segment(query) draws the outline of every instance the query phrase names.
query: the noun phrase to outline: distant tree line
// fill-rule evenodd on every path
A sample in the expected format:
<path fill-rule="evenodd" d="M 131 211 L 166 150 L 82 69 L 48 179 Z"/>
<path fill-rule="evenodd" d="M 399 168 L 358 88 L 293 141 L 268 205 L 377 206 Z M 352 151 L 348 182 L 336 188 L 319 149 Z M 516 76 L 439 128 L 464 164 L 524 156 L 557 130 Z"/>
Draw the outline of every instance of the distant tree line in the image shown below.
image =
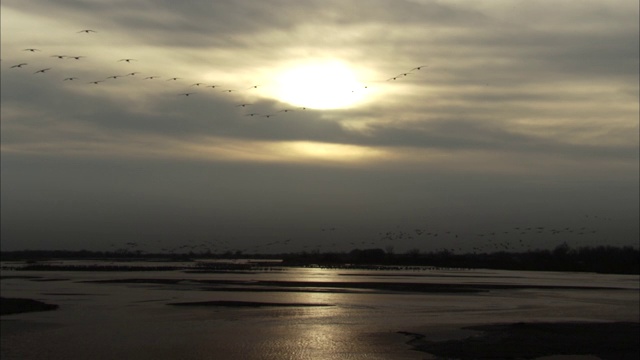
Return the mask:
<path fill-rule="evenodd" d="M 418 249 L 413 249 L 401 254 L 394 253 L 392 249 L 383 250 L 379 248 L 365 249 L 355 249 L 348 252 L 321 252 L 317 251 L 276 254 L 250 254 L 237 251 L 218 254 L 210 253 L 189 253 L 177 254 L 130 252 L 110 252 L 82 250 L 78 251 L 56 250 L 31 250 L 0 252 L 0 261 L 21 261 L 34 262 L 55 259 L 94 259 L 99 260 L 112 259 L 121 261 L 148 260 L 188 261 L 194 259 L 232 259 L 236 258 L 281 259 L 281 266 L 373 266 L 377 265 L 388 266 L 427 266 L 441 268 L 476 268 L 542 271 L 567 271 L 630 274 L 640 274 L 640 251 L 632 247 L 601 246 L 572 248 L 565 242 L 550 250 L 531 250 L 524 252 L 511 252 L 503 251 L 488 253 L 474 253 L 458 254 L 445 250 L 434 252 L 423 252 Z"/>
<path fill-rule="evenodd" d="M 570 248 L 569 244 L 564 243 L 551 250 L 531 250 L 524 252 L 509 252 L 503 251 L 488 253 L 474 253 L 458 254 L 445 250 L 434 252 L 422 252 L 417 249 L 410 250 L 402 254 L 397 254 L 377 248 L 373 249 L 355 249 L 348 253 L 313 253 L 291 254 L 283 258 L 286 264 L 312 264 L 324 265 L 343 264 L 347 263 L 356 265 L 373 264 L 407 266 L 428 266 L 446 268 L 479 268 L 513 270 L 550 271 L 567 271 L 630 274 L 640 274 L 640 251 L 630 246 L 624 247 L 605 246 Z"/>

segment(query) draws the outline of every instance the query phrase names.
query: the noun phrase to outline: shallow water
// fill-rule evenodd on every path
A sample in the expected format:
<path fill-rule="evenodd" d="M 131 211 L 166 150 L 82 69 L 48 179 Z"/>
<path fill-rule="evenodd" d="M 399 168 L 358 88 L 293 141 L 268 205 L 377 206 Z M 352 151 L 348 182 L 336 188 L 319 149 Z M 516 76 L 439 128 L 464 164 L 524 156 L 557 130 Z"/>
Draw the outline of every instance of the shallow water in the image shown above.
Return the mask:
<path fill-rule="evenodd" d="M 466 336 L 471 332 L 457 330 L 463 325 L 503 322 L 536 321 L 638 321 L 640 317 L 639 276 L 578 273 L 534 272 L 483 270 L 444 270 L 394 271 L 303 268 L 277 269 L 251 273 L 187 273 L 181 271 L 103 272 L 33 271 L 2 271 L 1 296 L 30 298 L 60 305 L 57 311 L 2 316 L 1 357 L 5 359 L 363 359 L 425 359 L 429 355 L 411 350 L 400 331 L 419 332 L 434 340 Z M 476 285 L 515 285 L 548 286 L 513 289 L 492 289 L 488 291 L 466 293 L 394 291 L 378 287 L 370 288 L 355 285 L 369 282 Z M 329 304 L 328 307 L 180 307 L 166 305 L 175 302 L 212 301 L 216 300 L 286 303 Z M 89 281 L 138 278 L 136 283 L 102 283 Z M 289 282 L 313 282 L 312 286 L 294 286 Z M 182 280 L 178 282 L 141 281 L 145 279 Z M 229 285 L 220 286 L 220 281 L 237 281 Z M 334 282 L 355 284 L 335 287 Z M 33 276 L 38 278 L 12 278 L 12 276 Z"/>

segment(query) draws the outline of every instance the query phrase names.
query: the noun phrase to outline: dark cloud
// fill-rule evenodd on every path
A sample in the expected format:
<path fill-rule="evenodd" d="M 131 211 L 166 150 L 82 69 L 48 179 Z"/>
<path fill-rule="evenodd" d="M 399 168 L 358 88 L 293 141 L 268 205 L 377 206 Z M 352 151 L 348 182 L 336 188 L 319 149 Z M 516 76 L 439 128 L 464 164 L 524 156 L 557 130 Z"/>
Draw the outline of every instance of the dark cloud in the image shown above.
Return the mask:
<path fill-rule="evenodd" d="M 373 126 L 369 129 L 368 136 L 358 139 L 354 138 L 354 143 L 370 146 L 397 146 L 456 151 L 489 151 L 513 153 L 536 153 L 548 155 L 593 158 L 610 158 L 632 160 L 638 159 L 637 146 L 619 146 L 571 144 L 545 137 L 523 134 L 507 130 L 494 124 L 487 124 L 477 121 L 447 119 L 443 121 L 430 121 L 422 123 L 418 126 Z"/>
<path fill-rule="evenodd" d="M 200 45 L 214 44 L 225 40 L 210 35 L 227 36 L 261 33 L 267 31 L 289 31 L 299 26 L 311 24 L 329 25 L 339 27 L 370 24 L 401 25 L 442 25 L 456 27 L 465 27 L 474 26 L 486 20 L 481 13 L 441 3 L 418 3 L 411 1 L 374 0 L 370 1 L 333 1 L 310 0 L 301 1 L 279 0 L 269 0 L 257 2 L 248 0 L 234 1 L 191 1 L 187 3 L 178 3 L 174 1 L 152 1 L 90 2 L 73 0 L 48 2 L 36 1 L 8 2 L 8 6 L 43 14 L 53 14 L 77 21 L 83 18 L 85 24 L 90 21 L 113 29 L 120 26 L 143 37 L 149 34 L 160 33 L 165 45 L 173 39 L 174 45 L 187 43 L 195 46 Z M 207 41 L 206 36 L 212 37 Z"/>

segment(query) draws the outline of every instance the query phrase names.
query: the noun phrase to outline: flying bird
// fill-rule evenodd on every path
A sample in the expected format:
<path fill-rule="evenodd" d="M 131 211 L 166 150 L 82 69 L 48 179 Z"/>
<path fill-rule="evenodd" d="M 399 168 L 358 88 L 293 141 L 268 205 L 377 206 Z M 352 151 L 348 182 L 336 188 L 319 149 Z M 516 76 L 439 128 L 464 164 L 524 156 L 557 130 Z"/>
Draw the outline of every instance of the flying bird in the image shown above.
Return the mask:
<path fill-rule="evenodd" d="M 23 51 L 27 51 L 32 52 L 41 51 L 41 50 L 33 48 L 26 48 L 28 49 L 23 49 Z"/>
<path fill-rule="evenodd" d="M 427 65 L 420 65 L 422 66 L 415 67 L 410 70 L 411 71 L 417 70 L 421 70 L 421 68 L 429 66 Z"/>
<path fill-rule="evenodd" d="M 84 29 L 77 32 L 78 33 L 97 33 L 97 31 L 89 29 Z"/>
<path fill-rule="evenodd" d="M 385 81 L 389 81 L 396 80 L 401 77 L 405 77 L 411 73 L 408 72 L 404 72 L 406 73 L 403 73 L 396 75 L 395 76 L 388 79 Z"/>
<path fill-rule="evenodd" d="M 76 60 L 78 60 L 85 57 L 86 56 L 67 56 L 68 58 L 72 58 Z"/>
<path fill-rule="evenodd" d="M 172 77 L 174 78 L 170 78 L 167 80 L 165 81 L 175 81 L 181 78 L 176 77 Z"/>
<path fill-rule="evenodd" d="M 78 79 L 77 77 L 68 77 L 64 79 L 62 80 L 64 81 L 70 81 Z"/>
<path fill-rule="evenodd" d="M 55 57 L 59 59 L 63 59 L 68 56 L 64 55 L 51 55 L 51 57 Z"/>
<path fill-rule="evenodd" d="M 364 85 L 366 86 L 362 86 L 362 89 L 368 89 L 368 85 Z M 355 93 L 360 90 L 357 89 L 355 89 L 350 92 Z"/>
<path fill-rule="evenodd" d="M 149 76 L 147 77 L 146 77 L 142 80 L 153 79 L 158 78 L 161 76 Z"/>
<path fill-rule="evenodd" d="M 21 68 L 23 66 L 27 65 L 27 63 L 22 63 L 18 64 L 11 66 L 11 68 Z"/>
<path fill-rule="evenodd" d="M 136 59 L 126 58 L 125 59 L 121 59 L 117 61 L 120 62 L 124 62 L 122 61 L 129 63 L 132 61 L 137 61 Z"/>
<path fill-rule="evenodd" d="M 187 97 L 193 94 L 196 94 L 194 93 L 181 93 L 177 95 L 183 96 L 187 96 Z"/>
<path fill-rule="evenodd" d="M 242 103 L 244 104 L 239 104 L 235 106 L 238 107 L 245 107 L 253 104 L 247 103 Z"/>
<path fill-rule="evenodd" d="M 35 74 L 40 73 L 44 73 L 49 70 L 51 70 L 51 68 L 43 68 L 45 69 L 41 69 L 33 73 Z"/>

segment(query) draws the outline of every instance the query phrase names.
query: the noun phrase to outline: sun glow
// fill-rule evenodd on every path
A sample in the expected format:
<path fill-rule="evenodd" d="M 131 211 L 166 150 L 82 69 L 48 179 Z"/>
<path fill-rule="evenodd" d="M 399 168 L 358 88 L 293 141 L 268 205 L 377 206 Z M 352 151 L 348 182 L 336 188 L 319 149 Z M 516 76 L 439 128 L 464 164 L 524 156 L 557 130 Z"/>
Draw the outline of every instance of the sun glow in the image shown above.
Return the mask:
<path fill-rule="evenodd" d="M 357 80 L 353 72 L 345 64 L 338 62 L 319 62 L 298 66 L 283 72 L 277 79 L 278 85 L 274 95 L 280 100 L 296 106 L 318 109 L 330 109 L 350 107 L 363 100 L 366 93 L 366 87 Z"/>

